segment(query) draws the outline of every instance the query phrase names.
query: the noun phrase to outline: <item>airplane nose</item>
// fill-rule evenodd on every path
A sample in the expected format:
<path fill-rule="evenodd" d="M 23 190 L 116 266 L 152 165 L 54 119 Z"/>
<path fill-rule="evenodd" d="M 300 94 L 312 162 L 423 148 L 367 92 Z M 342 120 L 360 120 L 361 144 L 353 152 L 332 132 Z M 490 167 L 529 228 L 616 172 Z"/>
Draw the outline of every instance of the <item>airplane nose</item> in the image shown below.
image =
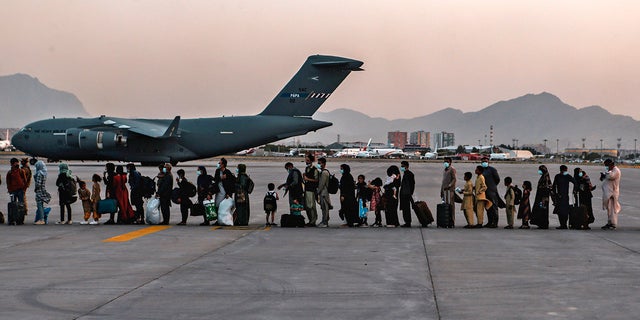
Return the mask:
<path fill-rule="evenodd" d="M 19 132 L 14 134 L 12 138 L 11 139 L 11 144 L 16 148 L 22 151 L 24 151 L 23 149 L 25 145 L 24 133 L 21 131 Z"/>

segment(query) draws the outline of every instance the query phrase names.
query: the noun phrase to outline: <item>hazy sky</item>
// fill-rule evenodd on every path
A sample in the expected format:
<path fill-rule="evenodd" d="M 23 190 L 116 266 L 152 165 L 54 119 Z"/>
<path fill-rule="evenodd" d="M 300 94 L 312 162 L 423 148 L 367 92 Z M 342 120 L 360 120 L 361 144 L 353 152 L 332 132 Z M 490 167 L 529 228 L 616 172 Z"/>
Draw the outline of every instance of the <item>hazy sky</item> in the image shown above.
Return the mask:
<path fill-rule="evenodd" d="M 112 1 L 51 1 L 0 0 L 0 75 L 24 73 L 34 76 L 50 87 L 74 93 L 92 115 L 149 117 L 247 115 L 261 111 L 298 69 L 308 56 L 314 54 L 339 55 L 364 61 L 365 72 L 352 73 L 320 110 L 350 108 L 372 115 L 393 119 L 425 115 L 447 107 L 475 111 L 501 100 L 511 99 L 529 93 L 551 92 L 577 108 L 598 104 L 614 113 L 629 115 L 640 120 L 640 1 L 591 0 L 561 1 L 424 0 L 408 1 L 338 0 L 308 1 L 291 0 L 219 1 Z"/>

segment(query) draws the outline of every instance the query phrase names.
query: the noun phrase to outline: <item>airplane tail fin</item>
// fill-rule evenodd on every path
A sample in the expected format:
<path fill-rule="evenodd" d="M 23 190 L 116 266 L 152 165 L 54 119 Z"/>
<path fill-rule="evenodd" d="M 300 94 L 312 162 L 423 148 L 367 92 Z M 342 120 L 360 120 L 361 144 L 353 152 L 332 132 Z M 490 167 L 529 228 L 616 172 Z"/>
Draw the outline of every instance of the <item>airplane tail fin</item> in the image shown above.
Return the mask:
<path fill-rule="evenodd" d="M 363 62 L 346 58 L 331 56 L 315 55 L 308 58 L 301 68 L 282 90 L 259 115 L 295 116 L 300 117 L 311 117 L 324 102 L 350 73 L 352 71 L 360 71 Z"/>

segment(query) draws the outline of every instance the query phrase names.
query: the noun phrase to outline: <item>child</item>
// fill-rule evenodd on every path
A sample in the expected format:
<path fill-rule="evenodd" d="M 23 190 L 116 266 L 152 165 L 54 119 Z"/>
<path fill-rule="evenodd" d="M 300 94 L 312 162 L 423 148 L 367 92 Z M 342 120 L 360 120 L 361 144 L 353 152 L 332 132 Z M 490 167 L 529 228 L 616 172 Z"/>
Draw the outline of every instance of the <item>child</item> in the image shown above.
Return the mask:
<path fill-rule="evenodd" d="M 277 192 L 273 183 L 268 183 L 268 190 L 265 195 L 263 202 L 264 208 L 266 215 L 266 226 L 275 226 L 278 225 L 274 223 L 274 217 L 277 210 L 277 200 L 279 200 L 279 196 Z M 271 218 L 271 222 L 269 222 L 269 215 Z"/>
<path fill-rule="evenodd" d="M 371 196 L 370 209 L 375 212 L 375 221 L 372 227 L 382 227 L 381 220 L 381 210 L 383 209 L 381 189 L 382 185 L 382 181 L 379 177 L 368 183 L 368 187 L 371 191 Z"/>
<path fill-rule="evenodd" d="M 82 181 L 83 180 L 78 180 L 79 187 L 78 191 L 78 195 L 82 203 L 83 210 L 84 214 L 84 220 L 79 224 L 85 225 L 89 223 L 89 219 L 92 211 L 91 193 L 86 187 L 86 182 Z"/>
<path fill-rule="evenodd" d="M 361 174 L 357 176 L 356 191 L 356 198 L 358 202 L 359 206 L 359 223 L 361 227 L 368 227 L 367 218 L 367 202 L 370 197 L 370 192 L 365 181 L 365 176 Z"/>
<path fill-rule="evenodd" d="M 530 229 L 529 222 L 529 217 L 531 212 L 530 199 L 529 201 L 530 194 L 532 190 L 532 185 L 530 181 L 524 181 L 522 186 L 523 190 L 522 194 L 522 198 L 519 206 L 517 218 L 522 220 L 522 224 L 518 229 Z"/>
<path fill-rule="evenodd" d="M 99 224 L 99 219 L 102 215 L 98 213 L 97 208 L 98 203 L 101 199 L 100 195 L 101 191 L 100 183 L 103 179 L 97 174 L 93 174 L 92 179 L 93 183 L 91 195 L 91 201 L 93 216 L 94 220 L 88 223 L 91 225 L 95 225 Z"/>
<path fill-rule="evenodd" d="M 504 185 L 508 188 L 505 195 L 506 213 L 507 221 L 508 225 L 504 229 L 513 229 L 515 209 L 515 193 L 512 185 L 512 178 L 507 176 L 504 180 Z"/>
<path fill-rule="evenodd" d="M 465 184 L 463 189 L 457 188 L 457 192 L 463 194 L 463 199 L 462 203 L 461 208 L 467 221 L 467 225 L 463 228 L 475 228 L 474 219 L 474 204 L 473 183 L 471 182 L 472 174 L 471 172 L 464 172 L 464 178 Z"/>
<path fill-rule="evenodd" d="M 301 216 L 301 212 L 304 210 L 304 206 L 303 205 L 299 203 L 298 199 L 294 199 L 292 204 L 291 205 L 290 210 L 290 214 L 296 216 Z"/>

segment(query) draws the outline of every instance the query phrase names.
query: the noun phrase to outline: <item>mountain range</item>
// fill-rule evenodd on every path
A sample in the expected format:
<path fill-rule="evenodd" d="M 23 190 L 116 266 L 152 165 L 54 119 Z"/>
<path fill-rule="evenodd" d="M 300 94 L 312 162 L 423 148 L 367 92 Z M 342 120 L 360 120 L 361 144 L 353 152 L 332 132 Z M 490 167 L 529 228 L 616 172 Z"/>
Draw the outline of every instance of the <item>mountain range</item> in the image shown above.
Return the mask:
<path fill-rule="evenodd" d="M 514 138 L 518 140 L 517 145 L 543 145 L 545 139 L 550 152 L 555 152 L 556 142 L 560 150 L 569 147 L 582 147 L 582 138 L 586 138 L 585 147 L 597 149 L 601 147 L 600 138 L 604 148 L 616 148 L 617 138 L 621 138 L 622 149 L 634 149 L 634 139 L 640 138 L 640 122 L 628 116 L 615 115 L 598 106 L 592 106 L 578 109 L 563 102 L 553 94 L 545 92 L 538 94 L 528 94 L 511 100 L 501 101 L 476 112 L 464 112 L 450 107 L 428 115 L 409 119 L 388 120 L 381 118 L 374 118 L 362 113 L 347 109 L 339 109 L 329 112 L 319 112 L 314 118 L 335 123 L 332 127 L 300 137 L 301 142 L 317 142 L 330 143 L 336 141 L 339 133 L 341 141 L 367 141 L 370 137 L 375 142 L 387 142 L 387 131 L 404 131 L 409 132 L 423 130 L 433 133 L 445 131 L 454 133 L 456 145 L 466 144 L 473 145 L 490 143 L 490 126 L 493 125 L 494 145 L 504 144 L 512 146 Z"/>
<path fill-rule="evenodd" d="M 494 144 L 512 144 L 514 139 L 518 140 L 518 145 L 543 145 L 545 138 L 550 152 L 555 151 L 556 141 L 559 149 L 582 146 L 582 138 L 586 139 L 586 148 L 600 149 L 600 138 L 604 148 L 616 148 L 617 138 L 621 138 L 622 148 L 632 150 L 634 146 L 634 139 L 640 138 L 640 122 L 628 116 L 615 115 L 598 106 L 592 106 L 578 109 L 563 102 L 553 94 L 544 92 L 539 94 L 528 94 L 514 99 L 498 102 L 481 110 L 473 112 L 464 112 L 458 109 L 448 108 L 424 116 L 408 119 L 400 119 L 390 120 L 372 117 L 360 112 L 348 109 L 339 109 L 328 112 L 317 112 L 314 118 L 321 120 L 332 122 L 334 126 L 295 138 L 301 143 L 308 144 L 312 143 L 329 144 L 336 141 L 339 134 L 341 141 L 367 141 L 370 137 L 375 142 L 387 143 L 387 131 L 404 131 L 409 132 L 423 130 L 433 133 L 445 131 L 454 133 L 456 145 L 464 144 L 473 145 L 490 143 L 490 126 L 493 126 Z M 49 88 L 37 79 L 25 74 L 17 74 L 6 76 L 0 76 L 0 109 L 5 112 L 0 119 L 0 127 L 16 128 L 30 122 L 49 117 L 85 117 L 90 116 L 78 98 L 70 93 Z"/>
<path fill-rule="evenodd" d="M 0 119 L 0 127 L 16 128 L 33 121 L 51 117 L 84 117 L 89 115 L 78 98 L 73 94 L 66 92 L 52 89 L 41 83 L 38 79 L 25 74 L 13 74 L 15 75 L 0 76 L 0 110 L 6 111 Z"/>

